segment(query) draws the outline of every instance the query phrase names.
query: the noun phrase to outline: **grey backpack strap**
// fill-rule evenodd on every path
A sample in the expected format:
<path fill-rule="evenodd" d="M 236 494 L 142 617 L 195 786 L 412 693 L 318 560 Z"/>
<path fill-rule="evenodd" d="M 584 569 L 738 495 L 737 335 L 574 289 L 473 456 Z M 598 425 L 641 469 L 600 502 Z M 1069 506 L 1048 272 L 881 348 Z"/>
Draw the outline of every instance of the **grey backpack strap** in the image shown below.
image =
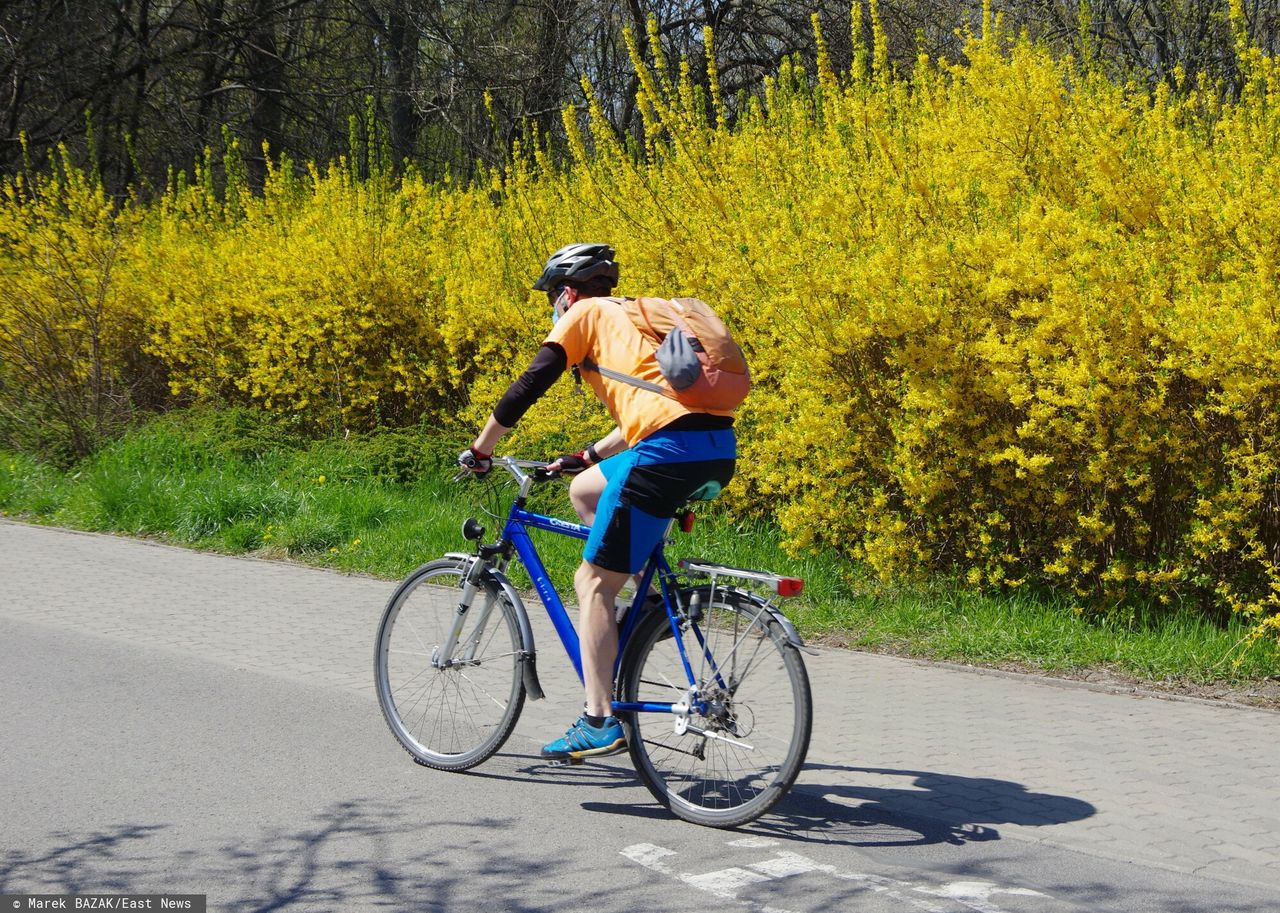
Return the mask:
<path fill-rule="evenodd" d="M 661 395 L 665 397 L 675 399 L 674 394 L 666 388 L 658 384 L 620 372 L 601 367 L 588 357 L 581 362 L 581 367 L 585 370 L 597 372 L 604 377 Z"/>
<path fill-rule="evenodd" d="M 677 399 L 673 390 L 660 384 L 645 380 L 625 373 L 602 367 L 588 357 L 579 364 L 582 369 L 595 372 L 606 378 L 623 383 L 672 399 Z M 670 357 L 666 351 L 672 347 L 668 344 L 684 343 L 681 355 L 692 355 L 686 336 L 682 333 L 673 332 L 668 334 L 656 354 L 662 374 L 667 377 L 667 362 Z M 643 318 L 656 338 L 657 334 L 642 305 L 638 305 Z M 621 306 L 625 300 L 620 298 L 605 298 Z M 643 334 L 639 327 L 635 327 L 637 332 Z M 688 381 L 690 384 L 697 376 Z M 687 365 L 685 371 L 686 375 L 688 371 Z"/>

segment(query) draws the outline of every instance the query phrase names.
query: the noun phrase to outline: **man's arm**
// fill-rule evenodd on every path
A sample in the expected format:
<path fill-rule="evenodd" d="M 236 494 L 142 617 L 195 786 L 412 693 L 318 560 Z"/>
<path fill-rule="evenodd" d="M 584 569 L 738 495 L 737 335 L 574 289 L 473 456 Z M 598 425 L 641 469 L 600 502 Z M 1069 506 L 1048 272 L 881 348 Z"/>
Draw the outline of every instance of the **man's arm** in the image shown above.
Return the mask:
<path fill-rule="evenodd" d="M 499 439 L 513 428 L 526 412 L 563 373 L 567 366 L 567 360 L 563 349 L 557 344 L 543 344 L 528 368 L 507 390 L 471 447 L 472 452 L 483 458 L 491 455 Z"/>
<path fill-rule="evenodd" d="M 478 455 L 488 456 L 492 454 L 499 439 L 512 429 L 503 425 L 491 414 L 482 430 L 473 443 L 471 449 Z"/>
<path fill-rule="evenodd" d="M 594 444 L 594 449 L 600 460 L 604 459 L 628 449 L 628 445 L 620 429 L 616 427 L 603 438 Z"/>
<path fill-rule="evenodd" d="M 576 473 L 595 465 L 608 457 L 627 449 L 628 445 L 619 428 L 615 428 L 599 441 L 589 445 L 581 451 L 559 457 L 548 464 L 547 468 L 552 471 L 566 471 Z"/>

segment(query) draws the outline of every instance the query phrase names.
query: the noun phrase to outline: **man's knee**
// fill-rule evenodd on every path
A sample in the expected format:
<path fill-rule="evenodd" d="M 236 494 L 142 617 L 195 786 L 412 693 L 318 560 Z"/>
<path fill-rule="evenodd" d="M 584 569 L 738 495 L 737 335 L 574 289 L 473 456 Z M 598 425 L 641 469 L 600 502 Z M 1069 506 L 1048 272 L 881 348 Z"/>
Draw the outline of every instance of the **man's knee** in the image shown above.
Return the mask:
<path fill-rule="evenodd" d="M 575 575 L 575 587 L 581 603 L 593 596 L 603 598 L 607 604 L 616 597 L 631 575 L 602 568 L 584 560 L 580 565 Z"/>
<path fill-rule="evenodd" d="M 593 466 L 575 477 L 571 482 L 569 492 L 571 502 L 579 517 L 589 525 L 593 520 L 607 480 L 599 469 Z"/>

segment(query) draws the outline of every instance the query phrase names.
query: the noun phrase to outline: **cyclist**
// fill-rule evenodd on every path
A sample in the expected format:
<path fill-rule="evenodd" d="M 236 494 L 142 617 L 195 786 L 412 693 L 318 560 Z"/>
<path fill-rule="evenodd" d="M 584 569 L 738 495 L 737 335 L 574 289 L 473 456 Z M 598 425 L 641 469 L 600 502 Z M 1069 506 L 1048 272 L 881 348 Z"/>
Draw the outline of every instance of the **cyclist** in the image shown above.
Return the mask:
<path fill-rule="evenodd" d="M 594 367 L 599 365 L 656 383 L 662 379 L 653 347 L 635 326 L 618 299 L 609 297 L 620 277 L 614 250 L 607 244 L 570 244 L 551 255 L 533 288 L 546 293 L 553 309 L 553 328 L 526 371 L 506 391 L 470 448 L 458 456 L 461 467 L 480 474 L 488 472 L 496 444 L 570 365 L 575 365 L 618 424 L 613 431 L 578 452 L 558 457 L 549 467 L 575 474 L 569 493 L 576 512 L 591 529 L 575 579 L 585 693 L 584 711 L 563 736 L 542 749 L 543 759 L 563 762 L 618 753 L 626 748 L 624 731 L 610 709 L 618 638 L 614 602 L 625 582 L 640 571 L 677 510 L 697 494 L 714 496 L 732 477 L 737 456 L 732 414 L 694 412 L 660 393 L 603 377 Z"/>

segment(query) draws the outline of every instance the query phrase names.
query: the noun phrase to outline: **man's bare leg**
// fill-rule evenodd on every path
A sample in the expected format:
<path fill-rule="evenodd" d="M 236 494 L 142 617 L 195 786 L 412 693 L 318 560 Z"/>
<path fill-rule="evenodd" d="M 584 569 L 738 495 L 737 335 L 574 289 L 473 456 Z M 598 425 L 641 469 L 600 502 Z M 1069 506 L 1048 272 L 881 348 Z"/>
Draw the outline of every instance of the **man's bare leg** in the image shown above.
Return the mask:
<path fill-rule="evenodd" d="M 588 526 L 593 525 L 599 502 L 607 483 L 607 479 L 597 466 L 593 466 L 575 476 L 570 486 L 569 494 L 572 505 L 584 524 Z M 641 574 L 630 575 L 637 589 L 640 585 Z M 585 605 L 581 600 L 581 589 L 579 588 L 579 606 Z M 656 594 L 657 588 L 651 585 L 650 592 Z M 597 569 L 605 573 L 612 573 L 601 569 Z M 615 590 L 613 597 L 618 596 Z"/>
<path fill-rule="evenodd" d="M 575 576 L 575 586 L 579 603 L 579 630 L 586 699 L 586 711 L 589 715 L 603 717 L 610 716 L 613 687 L 613 670 L 618 648 L 618 634 L 615 617 L 615 598 L 631 574 L 606 570 L 583 560 Z"/>

